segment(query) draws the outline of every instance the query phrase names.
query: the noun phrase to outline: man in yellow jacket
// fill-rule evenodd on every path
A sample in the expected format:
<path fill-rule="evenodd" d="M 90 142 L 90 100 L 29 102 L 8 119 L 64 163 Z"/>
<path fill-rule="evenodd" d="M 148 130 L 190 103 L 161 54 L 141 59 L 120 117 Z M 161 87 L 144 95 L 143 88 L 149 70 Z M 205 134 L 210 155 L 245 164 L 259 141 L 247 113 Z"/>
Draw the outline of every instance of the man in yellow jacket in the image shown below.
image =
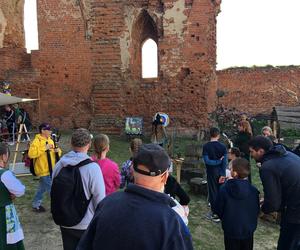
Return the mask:
<path fill-rule="evenodd" d="M 28 154 L 29 158 L 33 159 L 34 163 L 34 170 L 36 175 L 40 177 L 39 184 L 38 188 L 32 203 L 33 211 L 38 212 L 46 212 L 45 208 L 41 205 L 42 201 L 43 195 L 46 191 L 50 195 L 51 185 L 51 178 L 52 170 L 56 163 L 56 158 L 55 154 L 57 153 L 61 156 L 61 151 L 59 148 L 55 148 L 53 140 L 51 138 L 51 126 L 46 123 L 42 123 L 39 127 L 39 131 L 40 133 L 36 135 L 34 139 L 29 148 Z"/>

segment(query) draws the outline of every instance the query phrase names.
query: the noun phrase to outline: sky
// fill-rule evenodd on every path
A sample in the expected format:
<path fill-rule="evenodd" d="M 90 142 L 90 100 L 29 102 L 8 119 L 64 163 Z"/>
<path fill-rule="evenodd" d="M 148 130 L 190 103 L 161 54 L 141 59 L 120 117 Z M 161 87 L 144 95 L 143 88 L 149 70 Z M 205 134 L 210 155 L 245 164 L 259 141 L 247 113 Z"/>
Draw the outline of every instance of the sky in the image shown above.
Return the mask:
<path fill-rule="evenodd" d="M 217 55 L 218 69 L 239 66 L 255 66 L 273 65 L 277 66 L 282 65 L 300 65 L 300 34 L 299 30 L 300 18 L 300 0 L 223 0 L 220 13 L 217 20 Z"/>
<path fill-rule="evenodd" d="M 217 19 L 217 69 L 222 69 L 230 67 L 247 66 L 259 66 L 272 65 L 276 66 L 283 65 L 300 65 L 300 34 L 299 30 L 300 18 L 300 0 L 222 0 L 221 11 Z M 27 50 L 38 49 L 36 13 L 36 0 L 25 0 L 25 16 L 24 20 Z"/>

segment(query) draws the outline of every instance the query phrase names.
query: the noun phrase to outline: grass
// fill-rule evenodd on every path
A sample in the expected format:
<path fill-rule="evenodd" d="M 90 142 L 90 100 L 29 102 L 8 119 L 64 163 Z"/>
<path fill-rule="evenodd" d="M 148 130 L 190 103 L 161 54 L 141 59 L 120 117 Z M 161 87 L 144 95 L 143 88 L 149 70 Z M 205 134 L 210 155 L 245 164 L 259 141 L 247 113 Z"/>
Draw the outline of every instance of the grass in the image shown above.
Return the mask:
<path fill-rule="evenodd" d="M 22 182 L 26 185 L 26 194 L 22 197 L 16 200 L 17 209 L 24 229 L 25 237 L 25 245 L 26 249 L 35 250 L 58 250 L 62 249 L 62 245 L 59 227 L 53 223 L 50 213 L 38 214 L 33 213 L 31 209 L 31 204 L 38 182 L 30 176 L 20 178 Z M 205 216 L 209 210 L 207 206 L 206 198 L 190 193 L 191 199 L 189 221 L 189 227 L 192 234 L 195 250 L 211 250 L 224 249 L 223 238 L 223 232 L 221 228 L 221 224 L 217 224 L 206 219 Z M 279 231 L 279 227 L 271 223 L 260 220 L 255 235 L 255 249 L 259 250 L 276 249 L 276 247 Z M 111 137 L 111 150 L 108 157 L 120 164 L 129 158 L 129 142 L 123 139 L 116 137 Z M 175 155 L 179 154 L 184 155 L 185 145 L 197 142 L 184 138 L 175 140 L 174 151 Z M 262 187 L 260 182 L 257 168 L 252 166 L 252 176 L 254 185 L 262 192 Z M 69 135 L 64 135 L 61 140 L 61 147 L 65 153 L 69 150 Z M 45 196 L 44 203 L 47 210 L 50 211 L 50 205 L 49 198 Z M 183 183 L 183 187 L 189 192 L 189 186 Z M 236 223 L 234 220 L 232 223 Z"/>

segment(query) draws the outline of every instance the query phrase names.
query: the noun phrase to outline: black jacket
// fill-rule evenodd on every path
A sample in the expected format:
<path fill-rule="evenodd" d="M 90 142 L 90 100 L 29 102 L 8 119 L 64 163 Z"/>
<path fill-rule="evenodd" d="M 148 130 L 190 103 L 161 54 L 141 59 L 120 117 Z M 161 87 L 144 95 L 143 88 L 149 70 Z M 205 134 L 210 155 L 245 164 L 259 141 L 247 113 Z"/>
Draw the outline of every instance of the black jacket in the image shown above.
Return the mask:
<path fill-rule="evenodd" d="M 184 205 L 188 205 L 190 201 L 190 197 L 188 195 L 183 189 L 181 186 L 173 176 L 169 175 L 167 182 L 165 186 L 165 190 L 164 192 L 174 198 L 178 197 L 179 199 L 179 203 L 184 206 Z"/>
<path fill-rule="evenodd" d="M 100 249 L 109 250 L 193 250 L 191 236 L 188 229 L 178 214 L 171 208 L 174 204 L 171 198 L 165 194 L 149 190 L 130 183 L 124 192 L 117 192 L 108 196 L 99 203 L 94 218 L 82 238 L 76 250 L 96 250 Z"/>
<path fill-rule="evenodd" d="M 222 227 L 224 231 L 224 235 L 229 238 L 234 239 L 247 239 L 253 236 L 254 231 L 256 230 L 257 224 L 257 220 L 260 209 L 259 204 L 259 193 L 257 189 L 250 184 L 248 180 L 234 179 L 229 179 L 225 184 L 221 186 L 217 199 L 213 208 L 213 211 L 219 216 L 222 221 Z"/>
<path fill-rule="evenodd" d="M 269 213 L 277 211 L 282 212 L 282 222 L 300 224 L 300 158 L 293 153 L 287 152 L 283 146 L 278 145 L 271 148 L 264 156 L 262 160 L 262 165 L 260 169 L 260 175 L 264 189 L 264 203 L 261 210 L 265 213 Z"/>
<path fill-rule="evenodd" d="M 248 160 L 249 154 L 250 156 L 249 147 L 249 142 L 251 139 L 251 134 L 244 132 L 239 132 L 235 140 L 234 141 L 234 146 L 238 147 L 240 150 L 245 156 Z"/>

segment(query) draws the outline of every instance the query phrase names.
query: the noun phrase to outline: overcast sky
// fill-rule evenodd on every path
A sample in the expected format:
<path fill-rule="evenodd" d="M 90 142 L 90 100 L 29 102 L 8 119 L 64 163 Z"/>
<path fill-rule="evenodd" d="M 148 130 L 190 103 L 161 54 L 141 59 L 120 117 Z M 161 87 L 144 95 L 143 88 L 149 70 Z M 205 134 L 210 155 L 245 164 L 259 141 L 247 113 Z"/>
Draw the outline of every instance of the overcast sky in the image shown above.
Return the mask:
<path fill-rule="evenodd" d="M 300 0 L 223 0 L 221 6 L 222 12 L 218 15 L 217 38 L 217 53 L 218 69 L 234 66 L 251 66 L 255 65 L 259 66 L 266 65 L 300 65 L 300 32 L 299 28 L 300 22 Z"/>
<path fill-rule="evenodd" d="M 255 65 L 260 66 L 269 65 L 300 65 L 300 33 L 299 29 L 300 21 L 300 0 L 222 0 L 221 11 L 218 17 L 217 34 L 217 55 L 218 69 L 239 66 L 251 66 Z M 36 0 L 25 0 L 25 17 L 26 43 L 29 50 L 38 48 L 37 35 L 36 10 Z"/>

